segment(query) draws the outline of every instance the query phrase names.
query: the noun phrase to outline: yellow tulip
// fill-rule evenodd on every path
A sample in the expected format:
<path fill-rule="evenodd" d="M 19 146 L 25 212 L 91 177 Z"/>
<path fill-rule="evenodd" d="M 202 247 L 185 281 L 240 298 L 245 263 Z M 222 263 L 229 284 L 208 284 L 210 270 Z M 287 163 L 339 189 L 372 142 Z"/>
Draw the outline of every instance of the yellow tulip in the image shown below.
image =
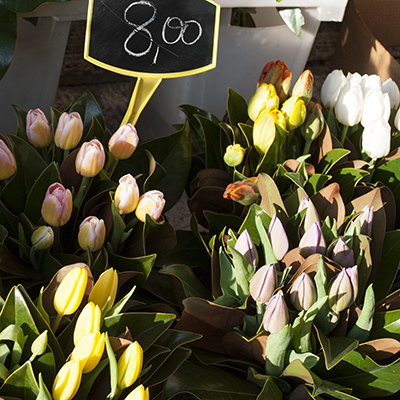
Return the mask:
<path fill-rule="evenodd" d="M 44 220 L 50 225 L 54 227 L 64 226 L 69 220 L 71 216 L 73 203 L 72 199 L 72 195 L 69 189 L 65 189 L 64 186 L 59 183 L 55 183 L 50 185 L 46 192 L 44 200 L 42 204 L 41 213 Z"/>
<path fill-rule="evenodd" d="M 26 117 L 26 134 L 29 141 L 35 148 L 44 148 L 50 145 L 53 141 L 54 136 L 52 130 L 46 117 L 44 113 L 38 108 L 34 110 L 29 110 Z"/>
<path fill-rule="evenodd" d="M 69 400 L 73 398 L 77 392 L 81 383 L 82 371 L 81 360 L 71 360 L 64 364 L 59 371 L 56 376 L 54 380 L 52 391 L 53 400 Z"/>
<path fill-rule="evenodd" d="M 127 124 L 122 126 L 114 133 L 110 139 L 108 144 L 109 150 L 114 157 L 118 159 L 126 159 L 130 157 L 133 153 L 138 145 L 139 139 L 137 132 L 135 128 L 132 124 Z"/>
<path fill-rule="evenodd" d="M 84 336 L 90 333 L 96 332 L 100 332 L 101 316 L 101 309 L 91 301 L 86 304 L 86 305 L 81 312 L 76 322 L 73 339 L 74 341 L 74 345 L 77 345 Z"/>
<path fill-rule="evenodd" d="M 141 372 L 143 364 L 143 350 L 137 341 L 129 345 L 119 359 L 117 367 L 118 371 L 118 380 L 117 385 L 120 389 L 124 389 L 134 384 L 134 383 L 138 378 Z"/>
<path fill-rule="evenodd" d="M 56 146 L 60 148 L 65 150 L 69 150 L 75 148 L 79 143 L 82 137 L 83 131 L 83 123 L 80 115 L 78 112 L 74 112 L 70 113 L 65 112 L 59 117 L 58 123 L 55 134 L 54 141 Z"/>
<path fill-rule="evenodd" d="M 105 240 L 106 232 L 104 221 L 94 216 L 88 216 L 80 225 L 78 235 L 78 242 L 80 246 L 84 251 L 88 249 L 93 252 L 94 252 L 100 249 L 103 245 Z"/>
<path fill-rule="evenodd" d="M 276 92 L 274 85 L 270 83 L 261 83 L 257 88 L 255 92 L 251 98 L 248 105 L 248 114 L 251 120 L 254 121 L 264 112 L 273 107 L 279 108 L 279 98 Z"/>
<path fill-rule="evenodd" d="M 4 180 L 9 178 L 15 174 L 17 168 L 16 161 L 12 153 L 4 141 L 0 139 L 0 180 Z"/>
<path fill-rule="evenodd" d="M 286 125 L 289 130 L 293 130 L 300 126 L 304 123 L 307 114 L 306 107 L 304 101 L 300 97 L 296 96 L 292 96 L 284 102 L 280 110 L 284 113 L 286 120 Z"/>
<path fill-rule="evenodd" d="M 103 354 L 105 346 L 105 334 L 98 332 L 92 332 L 83 337 L 77 344 L 72 352 L 71 356 L 71 360 L 80 360 L 82 363 L 82 372 L 87 373 L 93 370 L 98 364 Z"/>
<path fill-rule="evenodd" d="M 52 228 L 47 226 L 41 226 L 37 228 L 36 228 L 33 233 L 31 237 L 31 242 L 34 247 L 39 250 L 45 250 L 51 247 L 54 241 L 54 233 Z"/>
<path fill-rule="evenodd" d="M 254 147 L 259 154 L 264 155 L 268 150 L 274 141 L 275 140 L 276 130 L 275 123 L 284 129 L 286 129 L 286 122 L 284 114 L 279 110 L 275 108 L 272 108 L 260 115 L 255 122 L 253 128 L 253 143 Z"/>
<path fill-rule="evenodd" d="M 232 145 L 228 145 L 226 149 L 226 151 L 223 158 L 224 158 L 224 162 L 229 166 L 233 167 L 237 166 L 242 163 L 245 153 L 245 149 L 239 144 L 236 144 Z"/>
<path fill-rule="evenodd" d="M 163 193 L 157 190 L 152 190 L 143 194 L 140 198 L 135 212 L 136 216 L 141 222 L 145 222 L 146 217 L 147 213 L 152 219 L 156 220 L 160 217 L 162 212 L 165 205 L 165 200 L 163 196 Z"/>
<path fill-rule="evenodd" d="M 74 268 L 64 277 L 57 289 L 54 296 L 54 307 L 59 315 L 68 315 L 72 314 L 77 310 L 81 303 L 87 286 L 88 275 L 83 263 L 76 263 Z"/>
<path fill-rule="evenodd" d="M 105 154 L 104 149 L 101 143 L 96 138 L 88 142 L 83 143 L 77 155 L 75 162 L 75 166 L 77 173 L 85 177 L 91 178 L 97 175 L 102 169 L 104 165 L 105 161 Z"/>
<path fill-rule="evenodd" d="M 112 268 L 109 268 L 100 275 L 93 288 L 89 295 L 88 301 L 95 304 L 106 314 L 113 305 L 115 300 L 118 287 L 118 276 L 117 271 Z M 108 301 L 108 307 L 106 310 L 105 308 Z"/>
<path fill-rule="evenodd" d="M 119 179 L 119 184 L 116 190 L 114 199 L 115 205 L 120 215 L 121 214 L 128 214 L 134 211 L 138 203 L 140 194 L 138 186 L 136 181 L 131 174 L 127 174 Z"/>
<path fill-rule="evenodd" d="M 147 387 L 146 390 L 142 384 L 138 386 L 124 399 L 127 400 L 149 400 L 149 391 Z"/>

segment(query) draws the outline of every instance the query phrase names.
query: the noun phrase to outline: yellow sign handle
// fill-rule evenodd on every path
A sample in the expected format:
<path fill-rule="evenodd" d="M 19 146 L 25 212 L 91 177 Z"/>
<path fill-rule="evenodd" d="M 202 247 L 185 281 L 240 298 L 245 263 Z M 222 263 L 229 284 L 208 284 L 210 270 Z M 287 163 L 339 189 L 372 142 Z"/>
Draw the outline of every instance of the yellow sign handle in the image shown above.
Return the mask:
<path fill-rule="evenodd" d="M 163 79 L 159 78 L 144 78 L 138 77 L 132 95 L 127 111 L 121 124 L 122 125 L 129 123 L 135 125 L 141 113 L 148 102 Z"/>

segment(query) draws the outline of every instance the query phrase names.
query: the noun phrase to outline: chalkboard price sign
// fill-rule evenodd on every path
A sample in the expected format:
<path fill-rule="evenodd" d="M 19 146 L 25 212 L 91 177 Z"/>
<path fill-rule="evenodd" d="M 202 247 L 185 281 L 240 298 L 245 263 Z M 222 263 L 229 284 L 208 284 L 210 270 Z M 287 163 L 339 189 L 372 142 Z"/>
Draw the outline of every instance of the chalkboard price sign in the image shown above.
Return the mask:
<path fill-rule="evenodd" d="M 120 74 L 148 78 L 173 78 L 191 75 L 203 72 L 215 67 L 216 63 L 220 8 L 218 4 L 210 0 L 89 0 L 88 16 L 84 58 L 101 67 Z"/>

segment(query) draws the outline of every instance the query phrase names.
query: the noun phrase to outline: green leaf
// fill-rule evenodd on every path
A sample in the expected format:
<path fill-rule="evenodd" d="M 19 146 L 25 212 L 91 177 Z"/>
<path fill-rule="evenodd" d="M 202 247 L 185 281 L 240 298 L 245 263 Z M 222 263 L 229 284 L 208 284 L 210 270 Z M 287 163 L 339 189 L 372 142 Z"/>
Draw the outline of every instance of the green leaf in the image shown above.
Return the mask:
<path fill-rule="evenodd" d="M 39 392 L 37 397 L 36 400 L 52 400 L 52 397 L 50 393 L 43 380 L 42 374 L 40 372 L 39 377 Z"/>
<path fill-rule="evenodd" d="M 257 400 L 282 400 L 283 396 L 282 392 L 279 387 L 271 376 L 268 376 L 260 393 L 258 397 L 257 396 Z"/>
<path fill-rule="evenodd" d="M 400 341 L 400 309 L 391 311 L 375 313 L 373 326 L 370 333 L 369 340 L 384 338 L 393 338 Z"/>
<path fill-rule="evenodd" d="M 191 268 L 185 265 L 173 264 L 174 265 L 169 265 L 161 269 L 159 273 L 170 275 L 178 278 L 181 283 L 186 296 L 187 297 L 198 297 L 207 299 L 212 301 L 212 297 L 209 292 L 199 280 L 193 272 Z"/>
<path fill-rule="evenodd" d="M 387 296 L 399 269 L 400 265 L 400 230 L 386 232 L 383 243 L 382 254 L 377 277 L 375 281 L 374 286 L 376 301 L 380 301 Z"/>
<path fill-rule="evenodd" d="M 302 37 L 302 33 L 301 28 L 305 23 L 304 18 L 303 16 L 300 8 L 278 8 L 279 13 L 282 18 L 290 30 L 294 33 L 301 39 Z"/>
<path fill-rule="evenodd" d="M 117 336 L 124 332 L 127 327 L 132 335 L 133 340 L 137 340 L 140 344 L 144 351 L 152 345 L 170 326 L 175 319 L 175 315 L 162 313 L 142 313 L 139 312 L 135 313 L 127 313 L 116 315 L 117 316 L 106 317 L 103 324 L 104 330 L 107 331 L 110 336 Z"/>
<path fill-rule="evenodd" d="M 176 371 L 167 381 L 165 385 L 162 400 L 168 400 L 180 393 L 189 393 L 195 396 L 199 399 L 214 399 L 235 400 L 255 400 L 260 390 L 257 386 L 251 383 L 221 369 L 190 362 L 186 362 L 183 366 Z"/>
<path fill-rule="evenodd" d="M 220 285 L 222 292 L 225 296 L 229 296 L 236 299 L 240 298 L 239 292 L 239 288 L 236 277 L 236 272 L 234 267 L 228 256 L 224 253 L 222 247 L 221 247 L 219 251 L 220 280 Z"/>
<path fill-rule="evenodd" d="M 244 221 L 238 233 L 241 234 L 246 228 L 253 241 L 256 246 L 260 245 L 261 241 L 256 224 L 256 217 L 261 218 L 262 222 L 265 227 L 269 227 L 270 222 L 273 218 L 257 204 L 253 204 L 250 208 Z"/>
<path fill-rule="evenodd" d="M 344 357 L 355 350 L 358 346 L 358 341 L 354 339 L 346 337 L 338 336 L 327 337 L 321 330 L 317 329 L 318 338 L 320 342 L 324 355 L 326 368 L 329 370 L 339 363 Z"/>
<path fill-rule="evenodd" d="M 340 193 L 342 197 L 345 204 L 348 204 L 352 198 L 355 187 L 360 180 L 365 176 L 369 175 L 369 172 L 363 170 L 352 168 L 343 168 L 339 170 L 332 173 L 332 178 L 331 182 L 337 182 L 340 187 Z M 376 178 L 374 175 L 374 179 Z"/>
<path fill-rule="evenodd" d="M 342 159 L 349 154 L 350 154 L 350 150 L 345 149 L 341 148 L 336 148 L 338 149 L 333 149 L 327 152 L 322 158 L 318 166 L 318 171 L 322 174 L 327 174 L 332 167 Z"/>
<path fill-rule="evenodd" d="M 13 11 L 8 9 L 4 7 L 3 0 L 0 4 L 0 81 L 7 71 L 10 65 L 15 48 L 16 44 L 17 36 L 17 15 Z M 18 2 L 11 0 L 14 5 Z"/>
<path fill-rule="evenodd" d="M 398 378 L 400 371 L 400 359 L 391 364 L 385 365 L 378 365 L 369 357 L 357 351 L 352 351 L 344 357 L 340 363 L 336 365 L 333 369 L 324 373 L 318 373 L 321 377 L 345 387 L 352 388 L 352 395 L 363 398 L 376 397 L 384 397 L 394 393 L 400 390 L 400 381 Z"/>
<path fill-rule="evenodd" d="M 312 174 L 307 181 L 304 186 L 307 193 L 310 197 L 319 192 L 331 178 L 331 176 L 330 175 L 320 174 Z"/>
<path fill-rule="evenodd" d="M 36 400 L 39 393 L 39 386 L 36 381 L 32 366 L 30 362 L 27 362 L 12 373 L 6 380 L 3 384 L 0 389 L 0 396 L 13 397 L 26 400 Z"/>
<path fill-rule="evenodd" d="M 120 314 L 122 311 L 124 307 L 129 300 L 133 294 L 136 288 L 136 286 L 135 286 L 129 291 L 130 292 L 126 295 L 118 302 L 108 311 L 107 316 L 111 316 Z"/>
<path fill-rule="evenodd" d="M 247 109 L 247 104 L 245 100 L 241 95 L 231 88 L 228 88 L 227 110 L 229 121 L 234 133 L 234 138 L 235 144 L 241 144 L 244 148 L 248 147 L 246 141 L 239 126 L 240 123 L 246 123 L 249 119 Z"/>

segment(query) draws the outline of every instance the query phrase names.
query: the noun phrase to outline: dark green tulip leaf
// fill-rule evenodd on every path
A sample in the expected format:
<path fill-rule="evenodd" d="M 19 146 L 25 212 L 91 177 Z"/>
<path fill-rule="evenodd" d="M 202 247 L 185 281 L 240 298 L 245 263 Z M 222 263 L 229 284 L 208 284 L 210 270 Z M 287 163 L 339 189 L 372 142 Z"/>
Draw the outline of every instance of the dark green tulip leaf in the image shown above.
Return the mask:
<path fill-rule="evenodd" d="M 400 340 L 400 310 L 391 310 L 393 311 L 381 312 L 375 313 L 373 326 L 370 333 L 369 340 L 384 338 L 392 338 Z"/>
<path fill-rule="evenodd" d="M 43 380 L 42 374 L 40 372 L 39 377 L 39 392 L 37 397 L 36 400 L 52 400 L 52 397 L 50 393 Z"/>
<path fill-rule="evenodd" d="M 189 393 L 195 396 L 199 399 L 212 399 L 219 400 L 222 398 L 225 400 L 255 400 L 261 389 L 253 384 L 221 369 L 190 362 L 186 362 L 183 366 L 176 371 L 167 381 L 165 385 L 162 400 L 168 400 L 180 393 Z"/>
<path fill-rule="evenodd" d="M 352 168 L 343 168 L 331 173 L 332 177 L 332 182 L 337 182 L 340 186 L 340 193 L 342 197 L 345 204 L 349 203 L 353 196 L 354 189 L 357 184 L 361 179 L 369 174 L 369 172 L 363 170 Z M 374 179 L 378 179 L 375 176 Z"/>
<path fill-rule="evenodd" d="M 0 79 L 2 79 L 8 69 L 10 65 L 15 48 L 16 44 L 17 36 L 17 15 L 13 11 L 8 9 L 8 7 L 5 7 L 4 0 L 0 1 Z M 12 0 L 8 1 L 13 4 L 19 3 Z"/>
<path fill-rule="evenodd" d="M 160 313 L 126 313 L 104 318 L 103 326 L 110 336 L 117 336 L 124 332 L 128 328 L 132 336 L 133 340 L 137 340 L 145 351 L 167 330 L 175 319 L 175 315 Z"/>
<path fill-rule="evenodd" d="M 186 296 L 187 297 L 199 297 L 207 299 L 212 301 L 212 297 L 208 290 L 206 289 L 196 276 L 191 268 L 185 265 L 173 264 L 174 265 L 169 265 L 161 269 L 159 273 L 170 275 L 176 277 L 181 283 Z"/>
<path fill-rule="evenodd" d="M 247 104 L 245 100 L 241 95 L 231 88 L 228 88 L 227 111 L 229 122 L 234 132 L 235 140 L 235 144 L 240 144 L 246 148 L 247 144 L 245 139 L 239 126 L 239 123 L 246 123 L 249 119 L 247 109 Z"/>
<path fill-rule="evenodd" d="M 355 350 L 358 346 L 358 341 L 354 339 L 346 337 L 336 336 L 328 337 L 321 331 L 316 328 L 319 340 L 324 354 L 326 367 L 329 370 L 339 363 L 344 357 Z"/>
<path fill-rule="evenodd" d="M 15 105 L 12 105 L 15 115 L 16 113 L 17 123 L 18 123 L 17 128 L 16 135 L 20 137 L 25 141 L 28 142 L 28 139 L 26 133 L 26 121 L 27 111 L 26 111 L 19 107 Z"/>
<path fill-rule="evenodd" d="M 108 332 L 106 332 L 106 349 L 108 357 L 109 362 L 110 374 L 110 379 L 111 391 L 109 395 L 109 399 L 113 399 L 117 393 L 118 375 L 118 370 L 116 356 L 115 358 L 114 352 L 109 340 Z"/>
<path fill-rule="evenodd" d="M 39 386 L 37 382 L 30 362 L 27 362 L 12 373 L 6 380 L 0 388 L 0 396 L 5 396 L 14 397 L 26 400 L 36 400 L 39 393 Z"/>
<path fill-rule="evenodd" d="M 388 295 L 391 287 L 396 276 L 400 265 L 400 230 L 386 232 L 384 239 L 382 251 L 382 257 L 380 263 L 377 277 L 374 284 L 374 288 L 376 299 L 376 301 L 380 301 Z"/>
<path fill-rule="evenodd" d="M 332 167 L 351 152 L 349 150 L 341 148 L 336 148 L 338 149 L 333 149 L 327 152 L 322 158 L 318 166 L 318 171 L 322 173 L 323 174 L 327 174 Z"/>

